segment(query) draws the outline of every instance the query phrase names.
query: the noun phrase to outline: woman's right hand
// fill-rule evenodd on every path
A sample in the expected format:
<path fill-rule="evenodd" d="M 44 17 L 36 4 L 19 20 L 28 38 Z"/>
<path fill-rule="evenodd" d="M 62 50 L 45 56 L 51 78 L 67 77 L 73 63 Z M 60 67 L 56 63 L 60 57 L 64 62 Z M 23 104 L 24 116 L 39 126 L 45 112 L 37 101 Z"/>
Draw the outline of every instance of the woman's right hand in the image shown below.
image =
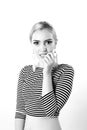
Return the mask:
<path fill-rule="evenodd" d="M 53 66 L 54 66 L 58 65 L 57 60 L 58 62 L 57 57 L 57 56 L 56 52 L 51 52 L 49 53 L 43 58 L 44 68 L 43 72 L 48 73 L 46 74 L 50 74 Z"/>

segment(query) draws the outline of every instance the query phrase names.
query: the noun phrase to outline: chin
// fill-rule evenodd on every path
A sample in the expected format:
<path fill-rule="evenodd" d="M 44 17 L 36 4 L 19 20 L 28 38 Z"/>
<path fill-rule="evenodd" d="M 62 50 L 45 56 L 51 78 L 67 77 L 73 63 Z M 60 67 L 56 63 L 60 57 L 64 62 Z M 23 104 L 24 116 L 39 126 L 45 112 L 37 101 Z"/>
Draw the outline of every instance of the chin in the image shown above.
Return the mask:
<path fill-rule="evenodd" d="M 45 57 L 43 56 L 39 56 L 38 59 L 41 60 Z"/>

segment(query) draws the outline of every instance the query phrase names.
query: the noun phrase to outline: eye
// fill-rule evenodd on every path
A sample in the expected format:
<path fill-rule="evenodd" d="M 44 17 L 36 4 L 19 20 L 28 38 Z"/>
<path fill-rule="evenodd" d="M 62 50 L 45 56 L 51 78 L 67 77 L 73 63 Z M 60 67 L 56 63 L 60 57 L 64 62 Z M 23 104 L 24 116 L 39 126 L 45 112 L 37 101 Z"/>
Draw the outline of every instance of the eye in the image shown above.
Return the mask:
<path fill-rule="evenodd" d="M 47 41 L 47 44 L 51 44 L 53 42 L 51 41 Z"/>
<path fill-rule="evenodd" d="M 38 45 L 39 43 L 40 42 L 37 41 L 33 42 L 33 44 Z"/>

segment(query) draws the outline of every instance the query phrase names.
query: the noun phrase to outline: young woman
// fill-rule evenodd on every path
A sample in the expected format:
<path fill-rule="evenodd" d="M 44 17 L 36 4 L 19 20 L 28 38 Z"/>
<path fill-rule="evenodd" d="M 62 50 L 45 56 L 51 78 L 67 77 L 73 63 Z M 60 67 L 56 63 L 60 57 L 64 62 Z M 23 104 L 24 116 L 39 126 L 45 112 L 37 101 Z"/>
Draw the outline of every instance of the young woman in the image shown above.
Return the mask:
<path fill-rule="evenodd" d="M 72 89 L 74 73 L 74 70 L 72 66 L 67 64 L 58 64 L 57 55 L 55 51 L 57 43 L 57 38 L 56 33 L 54 29 L 48 22 L 42 21 L 40 22 L 35 24 L 32 28 L 30 35 L 30 40 L 33 52 L 34 57 L 33 61 L 34 60 L 33 64 L 24 66 L 21 70 L 19 76 L 17 91 L 17 100 L 15 116 L 15 130 L 62 130 L 58 119 L 60 111 L 64 105 L 67 101 L 70 95 Z"/>

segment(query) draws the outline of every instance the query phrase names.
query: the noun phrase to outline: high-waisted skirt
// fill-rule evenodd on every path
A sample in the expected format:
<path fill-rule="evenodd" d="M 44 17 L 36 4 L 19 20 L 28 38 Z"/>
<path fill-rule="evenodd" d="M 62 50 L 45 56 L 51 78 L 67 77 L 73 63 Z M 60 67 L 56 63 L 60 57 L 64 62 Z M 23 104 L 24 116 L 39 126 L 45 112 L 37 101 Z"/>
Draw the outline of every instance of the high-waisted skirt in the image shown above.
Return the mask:
<path fill-rule="evenodd" d="M 62 130 L 59 122 L 58 118 L 54 118 L 44 117 L 37 117 L 26 115 L 25 127 L 24 130 Z"/>

